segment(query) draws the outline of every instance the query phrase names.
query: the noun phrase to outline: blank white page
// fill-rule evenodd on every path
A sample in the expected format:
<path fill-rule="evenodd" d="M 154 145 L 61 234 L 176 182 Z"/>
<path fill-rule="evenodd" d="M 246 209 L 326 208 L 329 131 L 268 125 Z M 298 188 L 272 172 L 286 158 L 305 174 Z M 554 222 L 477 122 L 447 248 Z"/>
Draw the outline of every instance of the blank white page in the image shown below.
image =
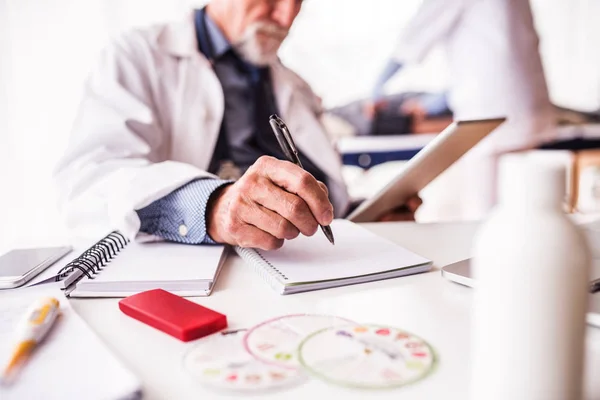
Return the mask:
<path fill-rule="evenodd" d="M 284 283 L 289 284 L 348 278 L 427 264 L 430 260 L 413 253 L 398 245 L 369 231 L 362 227 L 347 220 L 335 220 L 331 226 L 335 239 L 335 245 L 331 245 L 320 229 L 312 237 L 300 236 L 292 241 L 287 241 L 281 249 L 272 251 L 258 251 L 263 257 L 288 278 Z"/>
<path fill-rule="evenodd" d="M 13 292 L 0 294 L 0 361 L 3 367 L 13 349 L 15 337 L 15 330 L 24 313 L 33 302 L 43 297 L 50 296 L 57 298 L 61 305 L 61 314 L 42 343 L 35 350 L 18 373 L 12 385 L 5 387 L 0 385 L 0 396 L 1 400 L 34 399 L 78 399 L 97 400 L 135 398 L 134 394 L 139 392 L 141 388 L 139 381 L 111 352 L 70 306 L 64 295 L 56 284 L 47 284 L 35 288 L 17 289 Z"/>
<path fill-rule="evenodd" d="M 210 281 L 214 279 L 224 248 L 223 246 L 209 245 L 198 246 L 165 242 L 159 242 L 143 243 L 131 242 L 107 265 L 91 280 L 81 281 L 88 284 L 112 282 L 183 281 L 199 280 Z"/>

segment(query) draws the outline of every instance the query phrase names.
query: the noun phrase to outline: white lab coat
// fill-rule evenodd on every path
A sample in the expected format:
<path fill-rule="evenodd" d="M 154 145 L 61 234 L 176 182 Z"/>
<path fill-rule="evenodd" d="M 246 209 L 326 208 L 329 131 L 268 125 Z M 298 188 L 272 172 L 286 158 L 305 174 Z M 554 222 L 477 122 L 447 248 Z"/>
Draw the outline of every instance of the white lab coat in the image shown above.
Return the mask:
<path fill-rule="evenodd" d="M 69 229 L 77 237 L 97 237 L 116 228 L 132 239 L 139 233 L 140 222 L 135 211 L 144 207 L 194 179 L 209 176 L 207 170 L 219 132 L 224 111 L 224 101 L 222 88 L 208 60 L 198 51 L 193 18 L 190 14 L 185 20 L 129 33 L 117 40 L 104 51 L 88 82 L 67 152 L 58 167 L 55 175 L 60 195 L 60 204 Z M 348 196 L 341 174 L 341 160 L 330 143 L 319 121 L 320 108 L 315 96 L 306 83 L 279 63 L 272 66 L 273 86 L 280 114 L 289 126 L 298 147 L 326 174 L 336 216 L 343 216 L 348 204 Z"/>
<path fill-rule="evenodd" d="M 504 152 L 535 147 L 541 143 L 551 140 L 556 136 L 554 113 L 550 99 L 538 48 L 539 39 L 535 29 L 531 8 L 528 0 L 425 0 L 399 40 L 394 56 L 397 61 L 408 64 L 421 62 L 435 45 L 442 45 L 445 51 L 449 69 L 449 103 L 456 119 L 477 119 L 504 116 L 508 118 L 507 122 L 474 148 L 450 173 L 456 175 L 444 185 L 438 185 L 439 190 L 430 192 L 430 196 L 424 195 L 424 209 L 451 197 L 458 202 L 463 211 L 456 212 L 458 218 L 474 219 L 483 217 L 495 202 L 496 162 L 497 155 Z"/>

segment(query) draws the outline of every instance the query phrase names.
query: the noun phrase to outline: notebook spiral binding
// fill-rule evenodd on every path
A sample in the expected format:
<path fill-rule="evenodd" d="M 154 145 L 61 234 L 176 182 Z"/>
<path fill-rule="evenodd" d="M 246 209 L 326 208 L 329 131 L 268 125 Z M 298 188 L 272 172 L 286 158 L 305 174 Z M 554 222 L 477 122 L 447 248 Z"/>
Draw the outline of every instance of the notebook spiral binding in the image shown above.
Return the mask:
<path fill-rule="evenodd" d="M 55 278 L 56 282 L 62 280 L 71 274 L 73 271 L 78 270 L 82 272 L 82 277 L 85 276 L 89 279 L 94 279 L 93 275 L 98 274 L 118 253 L 121 250 L 129 243 L 128 239 L 118 231 L 114 231 L 109 234 L 100 240 L 60 270 Z"/>
<path fill-rule="evenodd" d="M 260 265 L 268 267 L 268 269 L 264 268 L 260 271 L 258 271 L 263 277 L 269 279 L 274 276 L 278 276 L 285 280 L 288 280 L 288 277 L 284 274 L 271 263 L 261 254 L 259 250 L 236 247 L 235 250 L 241 257 L 246 258 L 250 261 L 250 264 L 255 266 Z M 268 277 L 264 276 L 263 270 L 271 275 Z"/>

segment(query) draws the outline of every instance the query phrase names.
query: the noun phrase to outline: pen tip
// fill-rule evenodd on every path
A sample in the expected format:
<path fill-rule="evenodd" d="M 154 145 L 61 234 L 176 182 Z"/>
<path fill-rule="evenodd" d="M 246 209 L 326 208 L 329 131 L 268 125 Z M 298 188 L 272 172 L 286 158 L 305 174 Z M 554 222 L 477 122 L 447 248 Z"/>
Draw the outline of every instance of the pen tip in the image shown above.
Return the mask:
<path fill-rule="evenodd" d="M 276 120 L 278 118 L 276 114 L 271 114 L 273 115 L 270 115 L 269 119 L 272 120 Z"/>
<path fill-rule="evenodd" d="M 329 226 L 321 226 L 322 230 L 329 242 L 333 245 L 335 245 L 335 241 L 332 230 L 331 229 Z"/>

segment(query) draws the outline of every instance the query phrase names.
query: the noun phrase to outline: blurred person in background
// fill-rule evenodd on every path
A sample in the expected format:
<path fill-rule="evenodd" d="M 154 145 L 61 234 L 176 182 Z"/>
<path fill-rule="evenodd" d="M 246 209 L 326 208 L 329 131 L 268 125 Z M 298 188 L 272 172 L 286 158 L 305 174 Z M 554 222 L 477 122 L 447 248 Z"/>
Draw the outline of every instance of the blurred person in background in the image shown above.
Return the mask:
<path fill-rule="evenodd" d="M 277 53 L 301 8 L 302 0 L 213 0 L 204 8 L 192 13 L 183 21 L 132 31 L 119 38 L 105 50 L 89 78 L 68 149 L 56 171 L 62 207 L 69 228 L 78 236 L 93 237 L 118 229 L 130 238 L 138 234 L 189 244 L 221 243 L 266 249 L 277 248 L 300 234 L 313 235 L 320 224 L 328 225 L 334 217 L 343 217 L 349 209 L 349 199 L 342 176 L 340 158 L 332 146 L 320 122 L 321 107 L 316 96 L 303 80 L 279 61 Z M 271 114 L 279 114 L 287 123 L 298 147 L 305 170 L 287 161 L 268 122 Z M 398 213 L 399 218 L 410 218 L 421 201 L 417 196 L 407 203 L 407 212 Z"/>
<path fill-rule="evenodd" d="M 382 96 L 385 83 L 406 66 L 421 63 L 435 46 L 442 45 L 446 53 L 450 84 L 448 93 L 413 102 L 406 112 L 419 114 L 436 112 L 448 107 L 456 120 L 507 117 L 507 122 L 473 149 L 441 178 L 422 196 L 425 202 L 423 210 L 457 219 L 480 219 L 487 214 L 496 201 L 497 157 L 504 152 L 533 148 L 555 137 L 555 117 L 548 91 L 539 51 L 539 39 L 535 29 L 529 0 L 424 0 L 417 12 L 401 35 L 392 56 L 374 85 L 371 101 L 366 104 L 364 111 L 370 119 L 387 106 Z"/>

